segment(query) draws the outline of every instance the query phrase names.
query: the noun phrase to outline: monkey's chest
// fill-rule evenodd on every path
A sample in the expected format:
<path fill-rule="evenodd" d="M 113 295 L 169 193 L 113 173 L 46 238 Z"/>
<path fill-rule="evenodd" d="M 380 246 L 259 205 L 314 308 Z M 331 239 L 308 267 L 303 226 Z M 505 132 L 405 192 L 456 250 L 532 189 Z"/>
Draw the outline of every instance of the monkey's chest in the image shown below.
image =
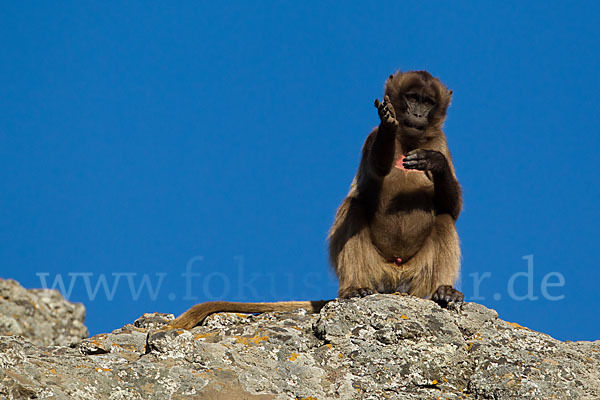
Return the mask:
<path fill-rule="evenodd" d="M 385 178 L 376 212 L 371 221 L 371 227 L 372 241 L 384 257 L 391 260 L 398 258 L 407 259 L 411 257 L 420 249 L 432 230 L 435 216 L 433 198 L 433 184 L 424 173 L 401 170 L 397 170 Z"/>

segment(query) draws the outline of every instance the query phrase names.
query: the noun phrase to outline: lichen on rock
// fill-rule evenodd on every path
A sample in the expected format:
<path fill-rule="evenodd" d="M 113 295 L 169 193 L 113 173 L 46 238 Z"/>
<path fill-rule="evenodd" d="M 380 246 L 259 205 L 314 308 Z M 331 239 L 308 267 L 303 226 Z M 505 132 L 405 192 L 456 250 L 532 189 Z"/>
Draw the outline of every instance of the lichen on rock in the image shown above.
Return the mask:
<path fill-rule="evenodd" d="M 27 332 L 0 337 L 0 398 L 113 399 L 416 399 L 493 399 L 600 398 L 600 342 L 562 342 L 545 335 L 499 319 L 495 311 L 474 303 L 454 304 L 445 310 L 430 301 L 403 295 L 373 295 L 362 299 L 336 300 L 327 304 L 319 314 L 309 314 L 304 311 L 250 315 L 223 313 L 210 316 L 202 325 L 188 331 L 167 328 L 174 315 L 156 313 L 144 315 L 134 322 L 112 332 L 80 340 L 70 346 L 38 343 L 27 337 Z"/>

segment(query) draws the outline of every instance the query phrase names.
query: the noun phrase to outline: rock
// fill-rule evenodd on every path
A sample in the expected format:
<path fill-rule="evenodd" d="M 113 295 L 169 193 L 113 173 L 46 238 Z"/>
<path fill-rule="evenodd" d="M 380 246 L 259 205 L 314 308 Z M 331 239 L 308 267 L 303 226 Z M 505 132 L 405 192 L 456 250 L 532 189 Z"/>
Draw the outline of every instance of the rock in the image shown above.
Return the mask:
<path fill-rule="evenodd" d="M 30 290 L 25 289 L 17 282 L 13 280 L 0 280 L 0 335 L 21 335 L 34 344 L 41 346 L 67 346 L 78 342 L 89 335 L 87 328 L 83 324 L 85 316 L 85 307 L 81 304 L 72 303 L 65 300 L 61 294 L 55 290 L 34 289 Z"/>
<path fill-rule="evenodd" d="M 302 310 L 283 313 L 267 313 L 253 316 L 225 313 L 211 315 L 203 325 L 188 331 L 168 329 L 167 325 L 174 317 L 169 314 L 147 314 L 120 329 L 84 340 L 76 347 L 36 345 L 18 336 L 0 336 L 0 398 L 109 399 L 439 399 L 578 399 L 600 399 L 600 342 L 562 342 L 545 335 L 499 319 L 495 311 L 474 303 L 456 304 L 444 310 L 432 302 L 404 295 L 373 295 L 362 299 L 336 300 L 327 304 L 319 314 L 311 315 Z"/>

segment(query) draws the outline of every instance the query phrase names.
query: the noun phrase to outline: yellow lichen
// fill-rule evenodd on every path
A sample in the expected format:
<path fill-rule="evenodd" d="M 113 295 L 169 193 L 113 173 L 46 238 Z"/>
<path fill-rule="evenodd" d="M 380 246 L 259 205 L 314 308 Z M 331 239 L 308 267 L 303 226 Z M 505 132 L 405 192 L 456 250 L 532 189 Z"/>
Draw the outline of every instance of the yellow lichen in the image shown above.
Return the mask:
<path fill-rule="evenodd" d="M 409 318 L 405 315 L 401 315 L 400 318 L 406 320 Z"/>
<path fill-rule="evenodd" d="M 249 338 L 241 336 L 233 336 L 236 338 L 236 342 L 239 343 L 247 345 L 251 345 L 252 344 L 256 345 L 260 344 L 261 341 L 266 341 L 268 340 L 268 336 L 256 336 Z"/>
<path fill-rule="evenodd" d="M 294 352 L 290 355 L 289 360 L 289 361 L 293 361 L 292 362 L 296 360 L 299 355 L 300 357 L 300 354 Z"/>
<path fill-rule="evenodd" d="M 513 322 L 505 321 L 503 321 L 507 324 L 515 328 L 520 329 L 524 329 L 529 330 L 529 328 L 525 327 Z"/>
<path fill-rule="evenodd" d="M 217 331 L 213 331 L 215 332 L 211 332 L 200 334 L 195 335 L 195 337 L 194 337 L 196 340 L 208 337 L 217 333 Z"/>

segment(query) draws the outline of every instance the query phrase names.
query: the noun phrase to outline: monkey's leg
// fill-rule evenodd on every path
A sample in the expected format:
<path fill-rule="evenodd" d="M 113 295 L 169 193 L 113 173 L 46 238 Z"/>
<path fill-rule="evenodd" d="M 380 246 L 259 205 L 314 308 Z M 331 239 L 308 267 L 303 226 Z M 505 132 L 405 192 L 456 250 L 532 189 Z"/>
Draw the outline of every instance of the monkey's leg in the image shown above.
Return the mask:
<path fill-rule="evenodd" d="M 382 291 L 381 292 L 385 291 L 381 281 L 385 279 L 381 265 L 384 262 L 381 256 L 377 251 L 371 241 L 369 233 L 367 229 L 363 229 L 362 231 L 348 239 L 338 255 L 336 272 L 339 280 L 339 289 L 338 294 L 340 298 L 361 297 Z"/>
<path fill-rule="evenodd" d="M 443 305 L 451 301 L 460 301 L 464 300 L 464 295 L 452 287 L 458 276 L 460 265 L 460 250 L 458 236 L 456 231 L 454 219 L 448 214 L 437 215 L 431 233 L 417 253 L 401 267 L 401 281 L 408 283 L 410 288 L 408 293 L 420 297 L 429 297 L 433 300 Z"/>
<path fill-rule="evenodd" d="M 348 197 L 339 209 L 329 237 L 330 259 L 339 281 L 339 289 L 338 294 L 340 298 L 361 297 L 378 292 L 389 291 L 387 281 L 391 276 L 393 279 L 393 272 L 385 267 L 385 261 L 376 249 L 371 240 L 365 213 L 364 206 L 354 198 Z"/>

